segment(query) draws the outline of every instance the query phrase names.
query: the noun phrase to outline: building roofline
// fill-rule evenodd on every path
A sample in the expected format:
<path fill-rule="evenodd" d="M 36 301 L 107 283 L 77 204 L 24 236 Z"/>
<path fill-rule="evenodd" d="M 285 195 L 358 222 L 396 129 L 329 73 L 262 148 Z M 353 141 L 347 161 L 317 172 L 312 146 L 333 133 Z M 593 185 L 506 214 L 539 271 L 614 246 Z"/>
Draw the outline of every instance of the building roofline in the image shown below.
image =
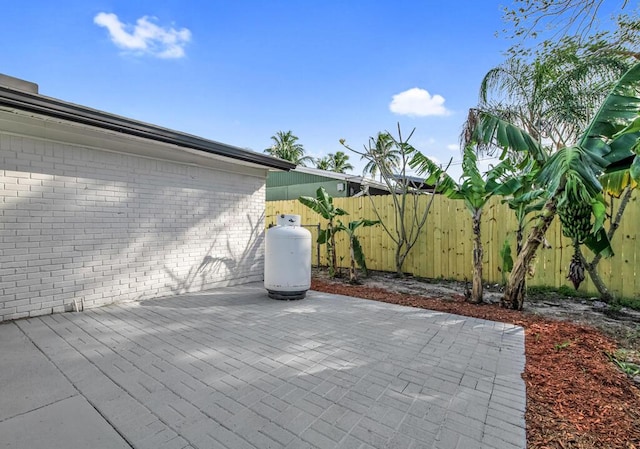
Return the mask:
<path fill-rule="evenodd" d="M 388 186 L 384 183 L 379 182 L 373 179 L 351 174 L 340 173 L 314 168 L 298 166 L 291 171 L 325 177 L 344 181 L 357 183 L 384 190 L 388 190 Z"/>
<path fill-rule="evenodd" d="M 340 180 L 354 180 L 360 178 L 360 176 L 341 173 L 309 167 L 297 166 L 293 171 L 319 176 Z"/>
<path fill-rule="evenodd" d="M 0 86 L 0 107 L 11 108 L 77 123 L 96 127 L 124 134 L 175 145 L 275 169 L 289 171 L 297 166 L 288 161 L 188 134 L 105 112 L 78 105 L 53 98 Z"/>

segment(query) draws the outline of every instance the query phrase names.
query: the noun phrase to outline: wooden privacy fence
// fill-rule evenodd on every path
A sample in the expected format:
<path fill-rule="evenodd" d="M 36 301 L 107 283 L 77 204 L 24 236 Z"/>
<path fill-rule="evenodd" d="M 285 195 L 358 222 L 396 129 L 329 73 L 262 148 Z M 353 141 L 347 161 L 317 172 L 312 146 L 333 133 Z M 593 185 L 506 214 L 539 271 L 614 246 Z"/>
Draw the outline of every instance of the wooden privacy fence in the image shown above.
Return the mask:
<path fill-rule="evenodd" d="M 472 241 L 471 218 L 462 201 L 454 200 L 439 195 L 434 198 L 426 225 L 405 263 L 404 271 L 420 277 L 441 279 L 471 280 L 472 266 Z M 640 228 L 640 203 L 635 192 L 613 240 L 614 257 L 601 260 L 598 267 L 600 274 L 608 287 L 617 295 L 632 297 L 640 297 L 640 271 L 640 246 L 637 233 Z M 505 239 L 509 239 L 515 260 L 515 237 L 516 221 L 514 213 L 495 196 L 484 208 L 481 227 L 484 250 L 483 266 L 485 282 L 501 283 L 501 263 L 500 252 Z M 570 240 L 562 236 L 559 220 L 555 219 L 546 235 L 550 249 L 540 249 L 532 266 L 532 276 L 529 281 L 530 285 L 558 287 L 571 284 L 566 278 L 573 250 Z M 366 258 L 368 268 L 385 271 L 395 271 L 394 255 L 395 245 L 380 225 L 357 230 Z M 390 196 L 335 198 L 334 204 L 350 213 L 340 218 L 344 223 L 361 218 L 376 219 L 373 204 L 377 207 L 380 215 L 387 225 L 393 227 L 394 213 Z M 302 224 L 326 226 L 326 221 L 296 200 L 266 202 L 266 224 L 275 223 L 277 214 L 301 214 Z M 337 235 L 337 251 L 339 266 L 348 267 L 348 245 L 345 232 Z M 310 227 L 314 241 L 312 260 L 315 265 L 317 260 L 316 231 Z M 595 288 L 587 276 L 587 280 L 579 290 L 595 292 Z M 323 244 L 320 248 L 320 260 L 322 265 L 326 264 L 326 250 Z M 429 197 L 423 196 L 418 207 L 423 211 Z M 585 254 L 590 261 L 593 255 L 585 248 Z M 613 200 L 613 205 L 616 211 L 620 200 Z"/>

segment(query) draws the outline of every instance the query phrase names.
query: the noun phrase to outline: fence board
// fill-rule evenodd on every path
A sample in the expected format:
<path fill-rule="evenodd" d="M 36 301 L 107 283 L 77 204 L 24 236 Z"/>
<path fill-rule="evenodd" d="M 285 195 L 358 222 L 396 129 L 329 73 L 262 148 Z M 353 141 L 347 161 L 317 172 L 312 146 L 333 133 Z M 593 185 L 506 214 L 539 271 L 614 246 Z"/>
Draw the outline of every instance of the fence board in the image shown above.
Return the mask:
<path fill-rule="evenodd" d="M 442 196 L 436 196 L 433 201 L 427 223 L 415 246 L 406 261 L 404 269 L 418 276 L 432 278 L 470 279 L 472 271 L 472 231 L 470 215 L 461 201 L 450 200 Z M 640 241 L 637 236 L 640 219 L 640 202 L 635 192 L 613 241 L 615 256 L 610 259 L 602 259 L 598 267 L 601 278 L 614 294 L 631 297 L 640 297 Z M 501 282 L 501 259 L 499 253 L 505 239 L 508 238 L 515 258 L 515 237 L 516 221 L 513 212 L 497 198 L 492 198 L 485 207 L 482 225 L 484 252 L 483 267 L 485 282 Z M 546 236 L 552 248 L 539 250 L 533 265 L 535 275 L 528 281 L 530 285 L 543 285 L 557 287 L 570 284 L 566 277 L 573 250 L 571 242 L 562 236 L 559 220 L 554 220 Z M 395 272 L 394 243 L 379 224 L 369 228 L 361 228 L 357 230 L 370 269 Z M 391 231 L 395 231 L 393 203 L 389 196 L 334 199 L 335 205 L 348 211 L 350 215 L 341 218 L 344 223 L 361 218 L 377 219 L 374 206 Z M 296 200 L 266 202 L 266 224 L 275 223 L 276 215 L 282 213 L 293 213 L 301 215 L 303 224 L 319 224 L 326 228 L 326 221 Z M 349 261 L 347 236 L 343 233 L 337 236 L 337 254 L 344 258 L 339 262 L 342 267 L 348 267 Z M 315 229 L 308 228 L 312 231 L 314 242 L 312 254 L 314 266 L 317 256 L 315 241 L 317 235 Z M 595 292 L 595 288 L 588 278 L 580 290 Z M 428 195 L 419 199 L 418 212 L 427 207 Z M 326 265 L 326 251 L 322 246 L 320 260 L 322 265 Z M 589 261 L 594 256 L 585 248 L 584 253 Z M 612 210 L 616 210 L 621 200 L 614 200 Z"/>
<path fill-rule="evenodd" d="M 435 268 L 441 264 L 442 252 L 442 236 L 441 219 L 443 212 L 443 204 L 439 198 L 435 198 L 431 206 L 430 214 L 427 220 L 427 230 L 421 237 L 421 244 L 425 247 L 426 257 L 424 267 L 420 271 L 420 275 L 424 277 L 431 278 L 437 277 Z M 431 235 L 431 241 L 428 240 Z"/>

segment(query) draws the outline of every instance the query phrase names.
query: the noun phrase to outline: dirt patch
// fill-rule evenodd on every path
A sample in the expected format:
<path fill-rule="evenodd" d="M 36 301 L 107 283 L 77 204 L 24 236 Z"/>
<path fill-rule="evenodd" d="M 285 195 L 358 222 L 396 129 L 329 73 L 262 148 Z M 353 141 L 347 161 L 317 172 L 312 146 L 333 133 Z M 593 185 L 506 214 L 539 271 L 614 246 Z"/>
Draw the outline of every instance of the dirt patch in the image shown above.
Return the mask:
<path fill-rule="evenodd" d="M 639 331 L 633 313 L 624 312 L 622 317 L 609 316 L 591 299 L 567 298 L 549 293 L 530 299 L 524 312 L 502 309 L 497 303 L 500 296 L 499 289 L 489 286 L 486 297 L 491 303 L 478 305 L 466 304 L 464 296 L 465 284 L 457 282 L 431 282 L 410 277 L 399 279 L 392 274 L 375 272 L 360 285 L 350 285 L 340 280 L 329 280 L 323 271 L 315 271 L 312 286 L 314 290 L 340 294 L 516 324 L 525 327 L 526 368 L 523 376 L 527 389 L 527 440 L 529 449 L 556 448 L 591 448 L 634 449 L 640 448 L 640 391 L 631 378 L 618 369 L 608 356 L 618 350 L 620 342 L 631 345 L 629 354 L 638 349 L 638 338 L 626 335 Z"/>

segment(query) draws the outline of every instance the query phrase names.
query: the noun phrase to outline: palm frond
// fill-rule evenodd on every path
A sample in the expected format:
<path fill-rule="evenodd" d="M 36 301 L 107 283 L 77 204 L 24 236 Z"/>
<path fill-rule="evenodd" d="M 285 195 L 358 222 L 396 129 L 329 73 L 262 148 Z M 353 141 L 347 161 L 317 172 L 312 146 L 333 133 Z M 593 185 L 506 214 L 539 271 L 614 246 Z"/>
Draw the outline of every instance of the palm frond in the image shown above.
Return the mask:
<path fill-rule="evenodd" d="M 418 151 L 414 155 L 408 165 L 421 175 L 426 175 L 425 184 L 433 185 L 437 185 L 437 193 L 442 193 L 449 197 L 457 192 L 458 192 L 458 184 L 438 165 L 429 158 Z"/>

